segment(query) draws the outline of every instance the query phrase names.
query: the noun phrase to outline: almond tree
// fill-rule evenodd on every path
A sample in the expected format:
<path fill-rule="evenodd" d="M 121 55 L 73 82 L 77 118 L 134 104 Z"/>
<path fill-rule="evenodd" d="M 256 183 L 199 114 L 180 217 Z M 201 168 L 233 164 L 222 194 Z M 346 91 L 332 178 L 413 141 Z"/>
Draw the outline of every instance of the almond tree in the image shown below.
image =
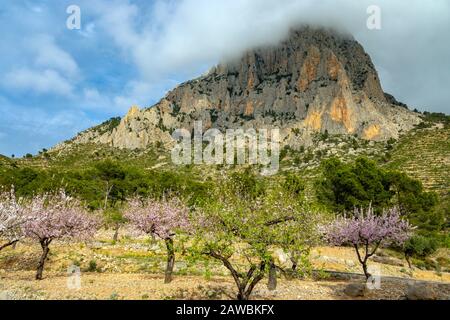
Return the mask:
<path fill-rule="evenodd" d="M 0 243 L 0 250 L 12 245 L 16 244 L 23 236 L 21 225 L 25 222 L 25 218 L 23 202 L 19 199 L 16 198 L 15 193 L 13 187 L 10 192 L 2 192 L 0 195 L 0 239 L 4 239 L 7 241 L 4 243 Z"/>
<path fill-rule="evenodd" d="M 119 235 L 119 231 L 122 226 L 126 224 L 126 220 L 119 208 L 109 208 L 105 210 L 104 210 L 103 214 L 106 227 L 112 227 L 114 231 L 113 237 L 112 239 L 114 244 L 118 241 Z"/>
<path fill-rule="evenodd" d="M 236 299 L 241 300 L 248 300 L 257 284 L 269 273 L 269 288 L 274 289 L 276 285 L 276 276 L 273 249 L 281 247 L 288 250 L 295 248 L 298 249 L 312 228 L 301 228 L 302 223 L 308 223 L 307 216 L 300 206 L 288 200 L 286 196 L 279 193 L 245 194 L 233 185 L 228 179 L 211 193 L 210 202 L 195 213 L 196 235 L 191 252 L 217 260 L 227 268 L 234 280 L 237 290 Z M 286 232 L 302 234 L 287 236 Z"/>
<path fill-rule="evenodd" d="M 50 195 L 34 196 L 27 208 L 27 214 L 29 218 L 23 226 L 24 234 L 29 238 L 39 241 L 43 251 L 38 266 L 36 276 L 36 280 L 41 280 L 46 260 L 50 250 L 49 247 L 53 240 L 67 240 L 71 239 L 84 240 L 88 239 L 94 235 L 98 227 L 98 223 L 97 219 L 87 213 L 83 208 L 78 201 L 66 195 L 64 191 L 60 191 L 58 195 Z"/>
<path fill-rule="evenodd" d="M 242 200 L 234 198 L 228 202 L 225 196 L 215 203 L 210 205 L 201 212 L 196 213 L 196 236 L 192 251 L 200 256 L 210 257 L 220 262 L 231 274 L 237 288 L 236 299 L 241 300 L 248 300 L 254 288 L 264 277 L 270 268 L 273 260 L 270 252 L 271 236 L 268 225 L 270 221 L 266 217 L 262 217 L 257 211 L 250 208 Z"/>
<path fill-rule="evenodd" d="M 188 231 L 190 228 L 189 215 L 189 211 L 179 199 L 175 198 L 168 200 L 141 199 L 135 198 L 130 200 L 124 215 L 132 224 L 139 231 L 148 235 L 164 240 L 167 250 L 167 262 L 165 274 L 165 283 L 170 283 L 172 280 L 172 275 L 175 262 L 174 237 L 178 231 Z"/>
<path fill-rule="evenodd" d="M 369 207 L 365 212 L 364 209 L 355 209 L 354 215 L 350 217 L 345 216 L 336 218 L 337 219 L 325 228 L 325 236 L 329 243 L 336 246 L 349 245 L 353 246 L 356 252 L 359 261 L 362 266 L 365 275 L 368 280 L 371 276 L 367 268 L 367 262 L 370 257 L 374 255 L 379 247 L 393 244 L 400 245 L 404 243 L 411 237 L 413 229 L 409 222 L 401 218 L 400 210 L 396 207 L 391 208 L 383 211 L 382 215 L 376 215 L 372 207 Z"/>

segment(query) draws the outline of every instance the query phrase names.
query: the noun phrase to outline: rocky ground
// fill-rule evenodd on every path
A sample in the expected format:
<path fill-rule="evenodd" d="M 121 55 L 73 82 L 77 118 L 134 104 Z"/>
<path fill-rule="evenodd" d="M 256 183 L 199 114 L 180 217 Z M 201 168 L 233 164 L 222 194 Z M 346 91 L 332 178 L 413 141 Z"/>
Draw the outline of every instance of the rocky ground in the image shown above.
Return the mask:
<path fill-rule="evenodd" d="M 144 238 L 134 237 L 125 230 L 122 234 L 122 240 L 115 244 L 110 241 L 111 231 L 103 231 L 97 237 L 96 241 L 89 243 L 67 244 L 54 242 L 42 281 L 34 281 L 34 274 L 41 250 L 38 244 L 23 242 L 15 248 L 8 248 L 0 252 L 0 299 L 232 299 L 236 296 L 234 284 L 226 269 L 218 263 L 204 261 L 190 262 L 187 256 L 182 255 L 182 248 L 178 248 L 174 280 L 171 284 L 163 285 L 163 272 L 165 264 L 165 252 L 163 244 L 151 242 Z M 362 271 L 351 248 L 320 247 L 313 250 L 310 256 L 314 273 L 303 279 L 287 279 L 283 276 L 279 277 L 277 290 L 268 292 L 265 279 L 255 289 L 252 299 L 299 299 L 303 300 L 334 299 L 404 299 L 408 290 L 408 283 L 420 283 L 425 281 L 430 284 L 425 288 L 413 288 L 413 294 L 424 294 L 435 299 L 450 299 L 450 274 L 444 270 L 410 270 L 403 259 L 391 252 L 384 250 L 370 262 L 370 266 L 381 275 L 381 285 L 379 289 L 366 291 L 364 297 L 359 296 L 361 277 L 357 275 Z M 76 285 L 73 277 L 67 271 L 75 266 L 80 268 L 80 286 Z M 277 253 L 278 259 L 277 264 L 287 267 L 287 258 Z M 447 252 L 441 252 L 437 254 L 449 257 Z M 346 288 L 352 283 L 358 284 L 351 288 Z M 440 261 L 438 256 L 433 257 Z"/>
<path fill-rule="evenodd" d="M 98 299 L 107 300 L 130 299 L 136 300 L 199 299 L 235 299 L 235 287 L 230 277 L 214 277 L 207 279 L 201 276 L 177 276 L 171 284 L 164 284 L 162 275 L 143 274 L 107 273 L 102 274 L 94 273 L 83 273 L 81 279 L 81 289 L 70 289 L 67 284 L 68 278 L 66 274 L 49 272 L 43 281 L 33 281 L 33 271 L 23 271 L 19 272 L 9 272 L 3 275 L 0 284 L 0 299 L 7 299 Z M 342 280 L 292 280 L 280 279 L 276 291 L 269 291 L 266 287 L 266 282 L 261 282 L 255 289 L 251 299 L 284 300 L 346 300 L 350 299 L 371 300 L 395 300 L 404 299 L 407 291 L 408 281 L 400 280 L 382 280 L 380 289 L 368 290 L 364 297 L 354 297 L 344 293 L 350 281 Z M 450 284 L 432 284 L 431 287 L 437 299 L 450 299 Z"/>

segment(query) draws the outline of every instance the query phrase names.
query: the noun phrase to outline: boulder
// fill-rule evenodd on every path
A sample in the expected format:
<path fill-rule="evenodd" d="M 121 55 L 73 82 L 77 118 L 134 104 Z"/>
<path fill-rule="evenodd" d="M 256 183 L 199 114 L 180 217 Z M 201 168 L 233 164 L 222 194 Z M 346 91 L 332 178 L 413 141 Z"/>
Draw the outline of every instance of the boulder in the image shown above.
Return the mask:
<path fill-rule="evenodd" d="M 347 296 L 352 297 L 363 297 L 365 294 L 366 293 L 367 287 L 365 283 L 355 282 L 356 283 L 351 283 L 349 284 L 345 287 L 344 292 Z"/>
<path fill-rule="evenodd" d="M 408 283 L 406 294 L 407 301 L 408 300 L 436 300 L 437 297 L 436 293 L 433 289 L 433 288 L 430 284 L 421 282 L 415 282 L 411 283 Z"/>
<path fill-rule="evenodd" d="M 275 255 L 275 259 L 276 265 L 277 265 L 284 269 L 288 269 L 292 268 L 292 262 L 290 259 L 290 255 L 285 252 L 284 250 L 280 249 L 276 249 L 274 253 Z"/>

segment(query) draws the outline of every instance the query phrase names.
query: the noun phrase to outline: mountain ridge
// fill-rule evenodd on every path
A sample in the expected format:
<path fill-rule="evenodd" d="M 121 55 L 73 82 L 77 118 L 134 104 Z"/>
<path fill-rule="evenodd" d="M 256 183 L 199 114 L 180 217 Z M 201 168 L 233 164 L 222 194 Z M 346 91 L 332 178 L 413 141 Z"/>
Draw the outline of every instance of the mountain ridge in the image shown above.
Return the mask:
<path fill-rule="evenodd" d="M 170 146 L 173 142 L 171 131 L 181 128 L 192 130 L 194 121 L 201 121 L 205 130 L 212 127 L 220 129 L 236 128 L 281 129 L 282 144 L 297 149 L 301 146 L 313 143 L 312 136 L 316 133 L 343 134 L 354 135 L 369 140 L 386 140 L 397 137 L 402 133 L 410 130 L 421 121 L 420 117 L 406 108 L 392 96 L 383 91 L 377 72 L 370 57 L 352 36 L 327 29 L 304 26 L 290 31 L 288 38 L 276 45 L 261 47 L 247 51 L 240 59 L 217 65 L 204 75 L 179 85 L 152 107 L 143 109 L 133 106 L 118 123 L 102 125 L 84 131 L 73 139 L 73 143 L 100 143 L 127 149 L 143 149 L 155 144 Z M 64 142 L 55 148 L 64 147 Z"/>

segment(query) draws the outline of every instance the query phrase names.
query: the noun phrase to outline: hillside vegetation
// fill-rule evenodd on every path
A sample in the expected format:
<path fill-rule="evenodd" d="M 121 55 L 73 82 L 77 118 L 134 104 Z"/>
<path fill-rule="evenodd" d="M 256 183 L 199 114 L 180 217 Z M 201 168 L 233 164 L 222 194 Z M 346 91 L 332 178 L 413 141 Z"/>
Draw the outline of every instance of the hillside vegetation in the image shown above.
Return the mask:
<path fill-rule="evenodd" d="M 279 277 L 279 291 L 272 293 L 259 284 L 253 296 L 263 298 L 297 298 L 296 291 L 309 292 L 302 287 L 313 287 L 312 297 L 337 299 L 346 298 L 342 293 L 346 280 L 335 287 L 337 291 L 331 292 L 323 289 L 324 282 L 311 281 L 330 277 L 329 271 L 359 273 L 360 268 L 351 247 L 322 247 L 326 244 L 305 225 L 318 225 L 356 207 L 374 206 L 377 212 L 398 205 L 403 215 L 417 227 L 414 237 L 401 246 L 391 246 L 372 257 L 369 264 L 381 267 L 383 274 L 426 280 L 448 281 L 450 242 L 448 228 L 449 213 L 448 190 L 449 173 L 448 156 L 448 126 L 431 123 L 403 135 L 398 141 L 370 142 L 353 136 L 317 134 L 313 145 L 299 150 L 283 149 L 279 173 L 270 177 L 259 175 L 259 166 L 176 166 L 172 164 L 169 151 L 154 146 L 145 150 L 121 150 L 98 144 L 70 144 L 59 150 L 43 150 L 39 155 L 20 159 L 0 158 L 0 185 L 9 189 L 13 184 L 17 195 L 29 198 L 37 194 L 63 189 L 81 200 L 83 205 L 103 220 L 101 234 L 106 230 L 114 235 L 96 237 L 93 243 L 60 243 L 48 258 L 48 278 L 39 284 L 27 280 L 36 263 L 36 244 L 27 239 L 19 242 L 18 249 L 7 248 L 1 252 L 0 270 L 13 270 L 9 276 L 3 277 L 6 290 L 16 296 L 38 299 L 39 295 L 26 293 L 25 287 L 31 287 L 44 297 L 60 298 L 61 293 L 52 287 L 59 282 L 62 274 L 71 264 L 81 266 L 90 282 L 86 287 L 88 291 L 78 295 L 65 291 L 65 298 L 95 297 L 108 299 L 129 298 L 183 299 L 191 296 L 223 298 L 233 293 L 232 283 L 224 277 L 229 273 L 215 259 L 225 259 L 244 271 L 249 261 L 261 263 L 261 276 L 269 275 L 269 284 L 273 279 L 272 266 L 282 266 L 299 252 L 298 261 L 282 268 L 286 272 L 293 270 L 295 278 Z M 126 212 L 133 196 L 164 201 L 167 195 L 177 195 L 195 215 L 207 210 L 210 219 L 227 222 L 203 226 L 212 233 L 203 236 L 201 227 L 193 240 L 186 233 L 176 237 L 174 252 L 177 257 L 175 268 L 175 283 L 161 288 L 159 275 L 164 265 L 163 241 L 150 240 L 148 236 L 136 240 L 126 225 L 129 221 Z M 368 294 L 366 298 L 398 299 L 405 291 L 405 282 L 386 284 L 381 291 Z M 139 278 L 157 291 L 150 295 L 143 286 L 136 289 L 139 296 L 120 288 Z M 120 286 L 109 291 L 102 283 L 111 278 L 118 279 Z M 296 223 L 273 227 L 274 221 L 289 222 L 294 211 Z M 185 291 L 192 282 L 203 283 L 205 287 Z M 97 280 L 102 289 L 97 291 L 91 284 Z M 203 256 L 206 249 L 211 250 L 209 259 Z M 211 288 L 215 280 L 224 284 Z M 290 237 L 304 233 L 305 238 Z M 247 239 L 258 239 L 257 245 Z M 274 260 L 266 260 L 269 253 Z M 16 276 L 26 280 L 17 282 Z M 285 253 L 294 254 L 288 259 Z M 258 273 L 254 279 L 261 280 Z M 95 272 L 103 275 L 89 275 Z"/>

